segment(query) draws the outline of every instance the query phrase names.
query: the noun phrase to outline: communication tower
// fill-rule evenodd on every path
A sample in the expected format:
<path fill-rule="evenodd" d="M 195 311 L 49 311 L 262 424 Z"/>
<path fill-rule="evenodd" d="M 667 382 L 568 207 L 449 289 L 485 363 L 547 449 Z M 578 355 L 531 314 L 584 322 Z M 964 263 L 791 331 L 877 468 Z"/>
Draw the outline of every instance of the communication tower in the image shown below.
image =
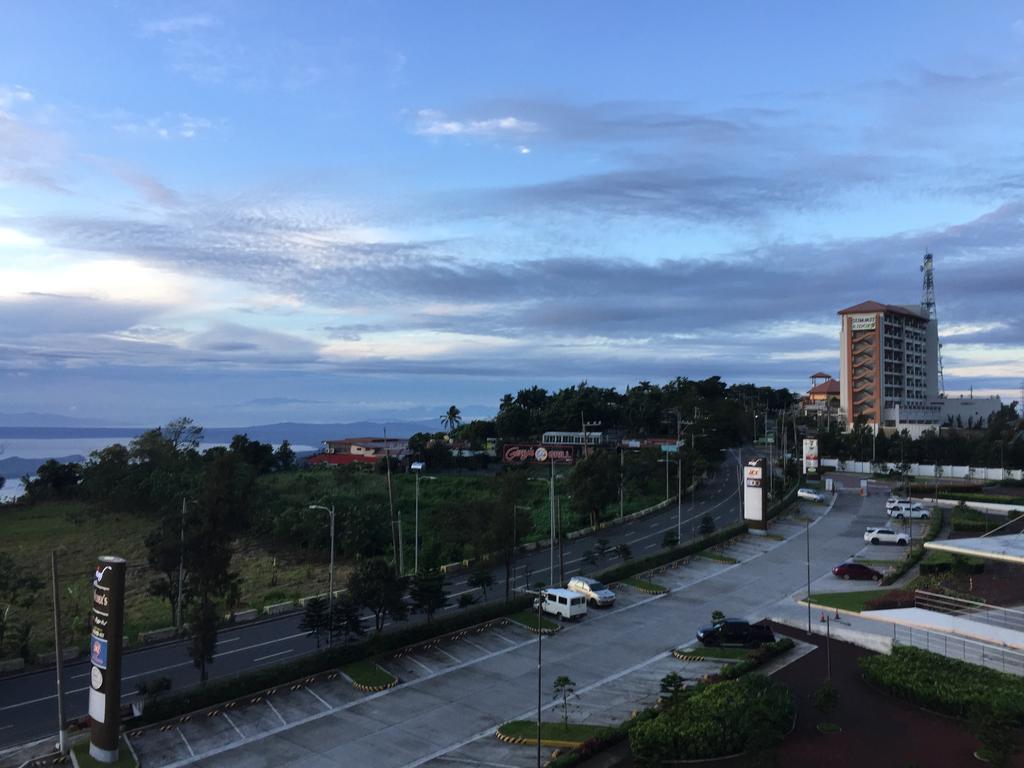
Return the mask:
<path fill-rule="evenodd" d="M 935 323 L 936 333 L 938 328 L 936 306 L 934 291 L 934 271 L 932 254 L 925 252 L 921 269 L 923 280 L 922 308 L 931 320 Z M 938 345 L 937 361 L 940 392 L 943 396 L 945 391 L 941 351 L 941 341 Z"/>

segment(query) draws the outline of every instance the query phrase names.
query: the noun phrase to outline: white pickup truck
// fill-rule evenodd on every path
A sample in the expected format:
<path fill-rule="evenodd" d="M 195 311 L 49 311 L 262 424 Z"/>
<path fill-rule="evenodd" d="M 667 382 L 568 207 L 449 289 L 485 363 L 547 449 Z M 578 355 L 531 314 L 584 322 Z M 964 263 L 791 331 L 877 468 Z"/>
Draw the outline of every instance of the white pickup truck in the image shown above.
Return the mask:
<path fill-rule="evenodd" d="M 872 544 L 893 543 L 900 545 L 907 545 L 909 542 L 909 535 L 904 532 L 897 532 L 891 529 L 885 528 L 867 528 L 864 534 L 864 541 Z"/>

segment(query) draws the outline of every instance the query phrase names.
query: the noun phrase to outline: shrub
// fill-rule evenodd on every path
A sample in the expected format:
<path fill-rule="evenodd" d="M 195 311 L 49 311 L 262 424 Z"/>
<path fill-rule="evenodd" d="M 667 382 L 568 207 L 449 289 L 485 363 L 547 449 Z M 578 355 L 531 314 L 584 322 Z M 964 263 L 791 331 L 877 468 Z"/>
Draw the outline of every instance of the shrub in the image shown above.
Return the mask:
<path fill-rule="evenodd" d="M 659 766 L 666 761 L 684 759 L 709 759 L 764 748 L 766 742 L 778 742 L 793 727 L 794 707 L 789 689 L 766 677 L 751 675 L 742 678 L 697 688 L 674 708 L 666 711 L 653 720 L 638 724 L 630 733 L 630 742 L 636 766 Z"/>
<path fill-rule="evenodd" d="M 863 606 L 864 611 L 900 608 L 915 607 L 915 592 L 910 590 L 892 590 L 881 597 L 866 601 Z"/>
<path fill-rule="evenodd" d="M 1024 679 L 1019 677 L 942 656 L 909 646 L 896 646 L 890 655 L 865 656 L 859 660 L 862 676 L 869 682 L 887 693 L 901 697 L 922 707 L 959 718 L 977 717 L 977 712 L 998 710 L 1009 715 L 1016 724 L 1024 723 Z"/>

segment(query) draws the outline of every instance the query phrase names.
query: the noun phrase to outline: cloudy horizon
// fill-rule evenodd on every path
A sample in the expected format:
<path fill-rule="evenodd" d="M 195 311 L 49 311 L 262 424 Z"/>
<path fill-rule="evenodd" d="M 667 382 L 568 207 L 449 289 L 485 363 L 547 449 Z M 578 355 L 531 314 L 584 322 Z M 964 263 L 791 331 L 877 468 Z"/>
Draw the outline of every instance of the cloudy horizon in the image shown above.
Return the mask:
<path fill-rule="evenodd" d="M 999 394 L 1017 400 L 1024 375 L 1022 244 L 1024 240 L 1024 19 L 1010 2 L 978 9 L 939 3 L 922 15 L 912 2 L 828 9 L 807 3 L 717 8 L 658 3 L 637 7 L 528 3 L 506 6 L 367 3 L 284 6 L 226 1 L 174 7 L 33 5 L 9 8 L 0 72 L 0 411 L 53 413 L 148 425 L 187 413 L 203 424 L 434 418 L 440 404 L 454 402 L 473 416 L 493 413 L 502 394 L 535 384 L 554 389 L 583 381 L 617 388 L 687 376 L 806 390 L 811 372 L 838 374 L 838 310 L 865 300 L 912 305 L 921 301 L 920 258 L 932 252 L 947 393 Z"/>

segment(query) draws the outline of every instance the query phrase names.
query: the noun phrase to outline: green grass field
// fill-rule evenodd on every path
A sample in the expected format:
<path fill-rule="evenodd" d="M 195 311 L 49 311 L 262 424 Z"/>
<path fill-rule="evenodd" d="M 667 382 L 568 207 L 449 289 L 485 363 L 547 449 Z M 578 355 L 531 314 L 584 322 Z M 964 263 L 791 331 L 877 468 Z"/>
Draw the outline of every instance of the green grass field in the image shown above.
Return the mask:
<path fill-rule="evenodd" d="M 580 743 L 606 732 L 611 729 L 603 726 L 570 723 L 564 726 L 562 722 L 541 722 L 541 740 L 563 741 Z M 503 735 L 514 738 L 528 739 L 536 743 L 537 739 L 537 721 L 512 721 L 502 724 L 498 729 Z"/>
<path fill-rule="evenodd" d="M 813 594 L 809 601 L 816 606 L 821 606 L 857 612 L 864 610 L 864 604 L 869 601 L 883 597 L 892 590 L 881 589 L 860 591 Z"/>

